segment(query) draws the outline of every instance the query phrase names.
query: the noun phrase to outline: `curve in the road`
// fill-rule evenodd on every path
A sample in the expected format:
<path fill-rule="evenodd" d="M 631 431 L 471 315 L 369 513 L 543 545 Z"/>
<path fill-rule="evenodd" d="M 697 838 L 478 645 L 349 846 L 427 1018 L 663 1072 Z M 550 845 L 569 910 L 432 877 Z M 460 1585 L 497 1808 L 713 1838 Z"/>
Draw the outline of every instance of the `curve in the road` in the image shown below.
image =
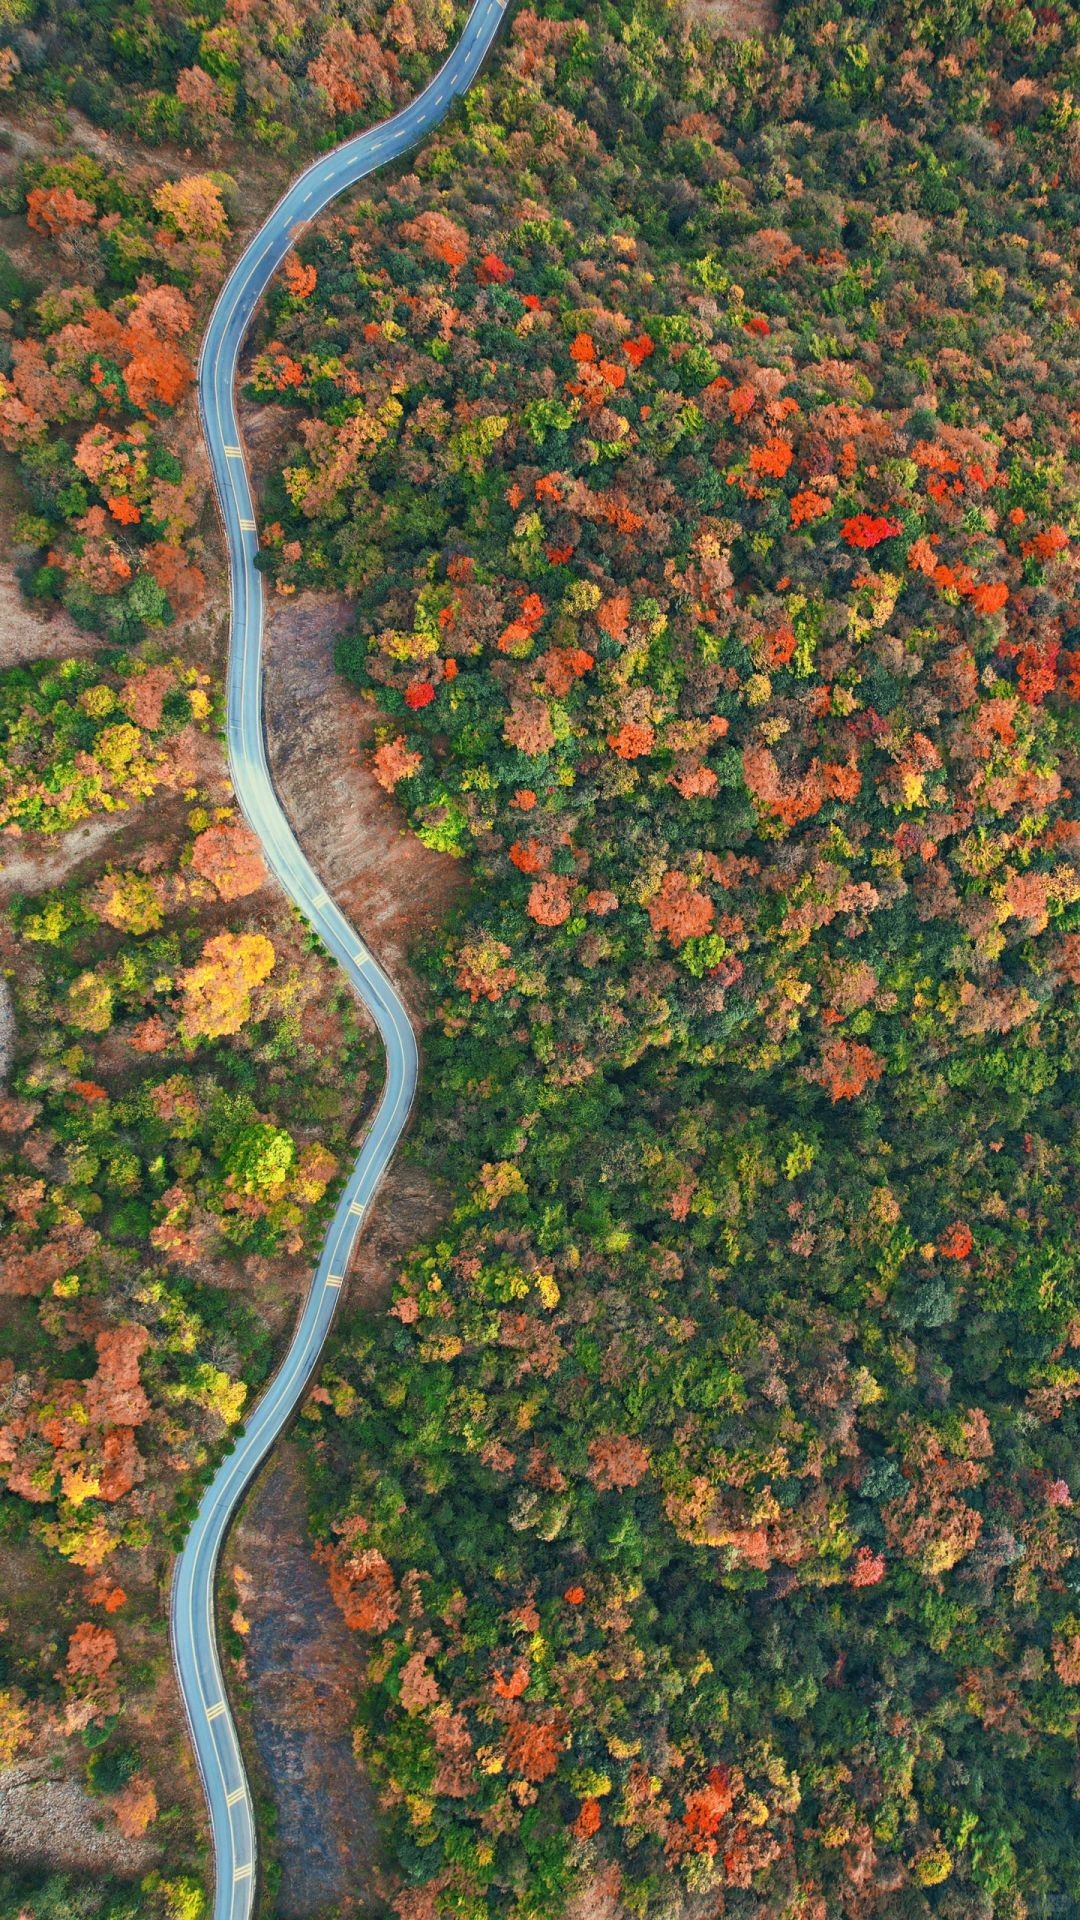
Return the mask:
<path fill-rule="evenodd" d="M 258 1871 L 255 1810 L 224 1685 L 215 1632 L 214 1580 L 223 1540 L 242 1495 L 299 1401 L 318 1361 L 362 1219 L 404 1129 L 417 1081 L 417 1047 L 410 1020 L 394 986 L 324 889 L 294 836 L 274 790 L 266 754 L 262 706 L 263 583 L 257 568 L 256 514 L 243 451 L 234 392 L 240 348 L 258 303 L 303 226 L 342 191 L 399 156 L 439 122 L 476 77 L 504 16 L 504 0 L 477 0 L 446 64 L 409 106 L 320 159 L 300 175 L 247 246 L 218 298 L 205 334 L 198 370 L 199 405 L 228 547 L 231 606 L 227 686 L 227 750 L 236 796 L 274 874 L 329 949 L 378 1024 L 386 1052 L 386 1081 L 376 1114 L 331 1223 L 300 1320 L 279 1371 L 207 1489 L 175 1568 L 170 1607 L 174 1661 L 210 1812 L 215 1868 L 214 1920 L 250 1920 Z"/>

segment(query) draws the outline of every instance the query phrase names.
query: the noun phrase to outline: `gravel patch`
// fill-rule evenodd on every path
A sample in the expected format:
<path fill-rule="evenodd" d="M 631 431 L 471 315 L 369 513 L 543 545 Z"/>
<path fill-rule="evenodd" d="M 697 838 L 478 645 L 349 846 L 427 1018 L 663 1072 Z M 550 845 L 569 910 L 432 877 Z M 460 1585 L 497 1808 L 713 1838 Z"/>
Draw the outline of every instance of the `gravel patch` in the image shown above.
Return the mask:
<path fill-rule="evenodd" d="M 39 1777 L 31 1767 L 14 1767 L 0 1773 L 0 1860 L 15 1861 L 22 1867 L 32 1864 L 90 1874 L 134 1874 L 145 1871 L 153 1864 L 158 1851 L 150 1841 L 125 1839 L 110 1814 L 107 1800 L 88 1794 L 75 1780 Z"/>

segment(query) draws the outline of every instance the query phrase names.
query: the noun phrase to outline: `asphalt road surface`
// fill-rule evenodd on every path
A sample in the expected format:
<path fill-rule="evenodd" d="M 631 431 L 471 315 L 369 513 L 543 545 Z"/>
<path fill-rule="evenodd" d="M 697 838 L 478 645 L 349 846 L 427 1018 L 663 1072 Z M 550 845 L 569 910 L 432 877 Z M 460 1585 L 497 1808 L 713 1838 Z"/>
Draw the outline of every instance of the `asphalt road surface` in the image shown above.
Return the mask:
<path fill-rule="evenodd" d="M 272 785 L 266 752 L 262 705 L 263 582 L 253 562 L 258 549 L 255 509 L 240 437 L 234 390 L 240 349 L 258 302 L 302 229 L 336 196 L 379 167 L 397 158 L 435 126 L 475 78 L 504 17 L 502 0 L 478 0 L 445 66 L 407 108 L 342 145 L 301 174 L 246 248 L 221 292 L 205 334 L 197 376 L 200 410 L 228 544 L 231 606 L 227 691 L 228 756 L 236 795 L 274 874 L 323 941 L 377 1022 L 386 1051 L 386 1080 L 380 1103 L 329 1229 L 304 1309 L 284 1361 L 205 1494 L 175 1569 L 170 1616 L 174 1659 L 210 1812 L 215 1866 L 214 1920 L 250 1920 L 258 1870 L 255 1811 L 224 1686 L 216 1641 L 214 1611 L 215 1574 L 223 1539 L 245 1489 L 292 1414 L 318 1363 L 356 1236 L 405 1125 L 417 1081 L 417 1045 L 408 1015 L 391 982 L 325 891 L 294 836 Z"/>

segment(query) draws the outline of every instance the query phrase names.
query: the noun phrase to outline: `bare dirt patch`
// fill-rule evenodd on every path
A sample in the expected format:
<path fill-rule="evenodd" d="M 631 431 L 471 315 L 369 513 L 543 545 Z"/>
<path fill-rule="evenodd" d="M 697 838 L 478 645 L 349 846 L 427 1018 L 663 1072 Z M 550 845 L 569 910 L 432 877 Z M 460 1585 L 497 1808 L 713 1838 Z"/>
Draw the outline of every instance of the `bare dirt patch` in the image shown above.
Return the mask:
<path fill-rule="evenodd" d="M 432 1236 L 448 1210 L 448 1196 L 424 1169 L 409 1159 L 407 1150 L 394 1160 L 370 1213 L 353 1258 L 348 1285 L 347 1305 L 373 1309 L 383 1304 L 404 1260 L 419 1243 Z"/>
<path fill-rule="evenodd" d="M 321 879 L 394 978 L 415 1017 L 424 1018 L 424 992 L 409 963 L 409 951 L 440 923 L 465 880 L 459 862 L 431 851 L 408 831 L 403 815 L 375 780 L 367 759 L 374 723 L 374 711 L 363 705 L 334 670 L 333 643 L 350 623 L 348 596 L 307 594 L 271 610 L 267 624 L 265 709 L 270 763 L 286 812 Z"/>
<path fill-rule="evenodd" d="M 297 438 L 297 414 L 292 410 L 270 402 L 259 404 L 245 404 L 243 408 L 243 443 L 258 495 L 263 496 L 260 478 L 280 468 L 288 442 Z"/>
<path fill-rule="evenodd" d="M 45 1778 L 31 1765 L 10 1768 L 0 1775 L 0 1855 L 23 1865 L 37 1864 L 86 1873 L 127 1875 L 148 1870 L 160 1853 L 151 1839 L 127 1840 L 108 1817 L 106 1803 L 87 1793 L 73 1778 Z"/>
<path fill-rule="evenodd" d="M 312 1558 L 305 1489 L 294 1442 L 282 1443 L 254 1494 L 233 1537 L 229 1561 L 250 1629 L 246 1636 L 243 1669 L 251 1694 L 251 1728 L 261 1768 L 270 1785 L 277 1813 L 277 1851 L 282 1875 L 274 1911 L 283 1920 L 306 1920 L 331 1909 L 343 1917 L 360 1912 L 377 1875 L 377 1844 L 374 1797 L 354 1762 L 351 1735 L 359 1670 L 357 1644 L 330 1597 L 322 1569 Z"/>
<path fill-rule="evenodd" d="M 83 865 L 108 846 L 129 823 L 129 817 L 124 811 L 96 817 L 55 836 L 31 835 L 23 841 L 14 837 L 0 840 L 0 896 L 31 895 L 61 885 Z"/>
<path fill-rule="evenodd" d="M 754 36 L 764 39 L 778 30 L 780 22 L 780 8 L 777 0 L 689 0 L 689 10 L 696 19 L 729 37 L 744 38 Z"/>
<path fill-rule="evenodd" d="M 87 653 L 94 647 L 94 638 L 81 630 L 61 608 L 48 615 L 36 610 L 24 600 L 10 563 L 0 563 L 0 670 L 43 658 L 66 658 Z"/>

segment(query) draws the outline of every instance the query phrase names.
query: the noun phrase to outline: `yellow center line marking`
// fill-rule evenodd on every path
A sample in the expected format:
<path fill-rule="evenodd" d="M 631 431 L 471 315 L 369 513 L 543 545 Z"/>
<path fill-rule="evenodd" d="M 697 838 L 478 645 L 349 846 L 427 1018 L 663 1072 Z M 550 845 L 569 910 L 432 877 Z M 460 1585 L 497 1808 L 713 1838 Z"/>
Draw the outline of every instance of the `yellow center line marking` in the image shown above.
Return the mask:
<path fill-rule="evenodd" d="M 231 1807 L 243 1800 L 245 1796 L 245 1792 L 243 1787 L 238 1787 L 226 1796 L 226 1803 L 227 1807 Z"/>
<path fill-rule="evenodd" d="M 227 1709 L 225 1700 L 220 1700 L 211 1707 L 207 1709 L 206 1717 L 209 1722 L 213 1720 L 226 1712 Z"/>

